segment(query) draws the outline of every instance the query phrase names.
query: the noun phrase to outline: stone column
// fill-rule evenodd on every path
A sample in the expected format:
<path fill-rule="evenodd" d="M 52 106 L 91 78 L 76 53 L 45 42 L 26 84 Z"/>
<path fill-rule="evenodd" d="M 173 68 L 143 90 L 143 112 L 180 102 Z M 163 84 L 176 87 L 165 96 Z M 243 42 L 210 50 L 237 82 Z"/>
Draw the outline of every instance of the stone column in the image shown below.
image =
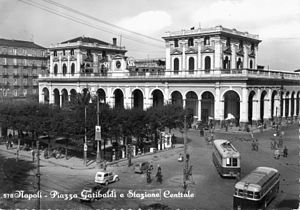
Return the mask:
<path fill-rule="evenodd" d="M 164 100 L 163 98 L 164 102 L 164 105 L 168 104 L 169 100 L 169 87 L 168 82 L 165 83 L 164 96 Z"/>
<path fill-rule="evenodd" d="M 186 45 L 185 47 L 186 43 L 184 41 L 182 44 L 182 69 L 185 75 L 186 65 L 186 53 L 185 55 Z"/>
<path fill-rule="evenodd" d="M 286 109 L 286 98 L 285 94 L 283 94 L 282 107 L 282 117 L 284 118 L 287 116 L 285 115 Z"/>
<path fill-rule="evenodd" d="M 292 114 L 291 110 L 291 106 L 292 102 L 290 94 L 288 99 L 289 101 L 289 107 L 288 112 L 289 110 L 288 115 L 288 117 L 291 117 L 291 112 Z"/>
<path fill-rule="evenodd" d="M 236 69 L 236 45 L 235 44 L 231 44 L 232 57 L 231 60 L 231 69 Z"/>
<path fill-rule="evenodd" d="M 240 119 L 241 127 L 245 127 L 248 123 L 248 89 L 245 87 L 243 87 L 242 90 L 242 100 L 240 104 Z"/>
<path fill-rule="evenodd" d="M 222 65 L 222 53 L 223 55 L 222 50 L 221 41 L 219 40 L 220 38 L 218 37 L 218 40 L 215 40 L 215 46 L 214 61 L 214 66 L 215 72 L 216 74 L 220 74 L 220 70 Z"/>
<path fill-rule="evenodd" d="M 127 109 L 133 108 L 131 106 L 131 98 L 130 87 L 127 86 L 125 89 L 124 103 L 124 107 Z M 146 105 L 142 106 L 145 107 L 145 106 Z M 144 103 L 145 105 L 145 102 Z"/>
<path fill-rule="evenodd" d="M 149 96 L 150 92 L 149 87 L 145 87 L 145 94 L 144 107 L 145 111 L 146 109 L 151 107 L 150 98 L 150 94 Z"/>
<path fill-rule="evenodd" d="M 297 116 L 297 112 L 296 114 L 297 110 L 296 107 L 297 109 L 297 99 L 294 95 L 294 102 L 293 100 L 294 106 L 294 118 L 298 117 Z"/>
<path fill-rule="evenodd" d="M 248 46 L 244 45 L 243 52 L 244 52 L 243 67 L 244 69 L 248 68 Z"/>
<path fill-rule="evenodd" d="M 268 122 L 271 118 L 271 89 L 270 89 L 264 99 L 264 122 L 268 123 Z"/>
<path fill-rule="evenodd" d="M 256 99 L 253 99 L 253 113 L 252 118 L 253 124 L 256 123 L 258 123 L 260 120 L 260 101 L 261 91 L 262 90 L 258 89 L 256 97 Z"/>
<path fill-rule="evenodd" d="M 197 118 L 198 116 L 198 121 L 201 121 L 201 108 L 202 110 L 201 105 L 201 99 L 198 99 L 198 114 Z"/>
<path fill-rule="evenodd" d="M 67 57 L 67 74 L 70 74 L 71 72 L 70 59 L 70 54 L 68 54 Z"/>
<path fill-rule="evenodd" d="M 76 62 L 75 74 L 79 74 L 80 72 L 80 67 L 81 61 L 80 63 L 81 58 L 80 51 L 79 49 L 76 55 L 77 58 L 75 59 L 77 59 Z"/>
<path fill-rule="evenodd" d="M 166 71 L 170 71 L 171 69 L 171 61 L 170 50 L 171 52 L 170 47 L 170 42 L 168 41 L 166 41 L 165 48 L 166 46 L 165 50 L 166 62 Z"/>
<path fill-rule="evenodd" d="M 54 55 L 53 57 L 53 52 L 51 52 L 50 57 L 50 74 L 53 74 L 54 70 L 53 59 Z"/>
<path fill-rule="evenodd" d="M 63 97 L 63 95 L 60 91 L 59 94 L 60 102 L 59 106 L 62 107 Z"/>
<path fill-rule="evenodd" d="M 197 68 L 199 73 L 202 71 L 200 71 L 202 68 L 201 64 L 202 60 L 201 53 L 202 48 L 201 50 L 202 45 L 201 47 L 202 42 L 201 44 L 201 39 L 199 39 L 198 46 L 198 53 L 197 57 L 198 61 L 197 59 L 198 63 L 197 61 Z"/>

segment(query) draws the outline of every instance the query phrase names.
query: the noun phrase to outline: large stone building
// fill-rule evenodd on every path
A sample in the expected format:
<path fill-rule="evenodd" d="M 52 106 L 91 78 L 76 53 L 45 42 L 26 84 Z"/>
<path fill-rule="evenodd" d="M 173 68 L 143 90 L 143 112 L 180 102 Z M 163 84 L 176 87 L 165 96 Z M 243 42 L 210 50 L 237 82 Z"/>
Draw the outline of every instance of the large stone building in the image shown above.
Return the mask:
<path fill-rule="evenodd" d="M 0 39 L 0 95 L 1 99 L 10 98 L 16 98 L 25 97 L 29 95 L 38 95 L 38 75 L 43 73 L 47 71 L 47 49 L 36 44 L 32 42 L 26 41 L 16 40 Z"/>
<path fill-rule="evenodd" d="M 112 44 L 97 42 L 89 40 L 83 40 L 75 42 L 65 42 L 50 48 L 50 75 L 41 75 L 39 80 L 40 102 L 48 102 L 63 106 L 66 100 L 71 100 L 73 95 L 86 89 L 97 95 L 107 103 L 114 107 L 135 108 L 146 109 L 152 106 L 159 106 L 169 103 L 178 103 L 191 110 L 195 118 L 204 122 L 211 118 L 218 124 L 230 116 L 235 118 L 239 125 L 262 121 L 267 122 L 277 117 L 294 118 L 299 117 L 300 74 L 295 72 L 274 71 L 257 68 L 258 46 L 261 41 L 257 35 L 217 26 L 212 28 L 201 28 L 167 33 L 164 37 L 166 48 L 165 69 L 156 72 L 146 71 L 141 74 L 133 72 L 136 70 L 134 60 L 125 56 L 125 49 Z M 107 58 L 103 65 L 102 61 L 105 54 Z"/>

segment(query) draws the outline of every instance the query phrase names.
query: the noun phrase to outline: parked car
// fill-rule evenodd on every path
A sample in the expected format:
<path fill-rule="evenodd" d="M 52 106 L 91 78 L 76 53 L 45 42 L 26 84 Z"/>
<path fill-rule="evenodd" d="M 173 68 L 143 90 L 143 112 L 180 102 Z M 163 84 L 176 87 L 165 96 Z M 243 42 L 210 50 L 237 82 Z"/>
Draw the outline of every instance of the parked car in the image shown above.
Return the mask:
<path fill-rule="evenodd" d="M 144 162 L 142 162 L 136 163 L 134 169 L 135 173 L 142 173 L 146 172 L 149 167 L 151 171 L 153 168 L 153 164 L 147 161 Z"/>
<path fill-rule="evenodd" d="M 97 172 L 95 176 L 95 182 L 98 183 L 108 185 L 109 183 L 119 181 L 119 176 L 115 174 L 112 172 Z"/>
<path fill-rule="evenodd" d="M 91 187 L 88 186 L 84 188 L 78 196 L 80 202 L 92 202 L 94 201 L 103 198 L 100 196 L 108 192 L 108 187 L 100 185 L 95 185 Z"/>

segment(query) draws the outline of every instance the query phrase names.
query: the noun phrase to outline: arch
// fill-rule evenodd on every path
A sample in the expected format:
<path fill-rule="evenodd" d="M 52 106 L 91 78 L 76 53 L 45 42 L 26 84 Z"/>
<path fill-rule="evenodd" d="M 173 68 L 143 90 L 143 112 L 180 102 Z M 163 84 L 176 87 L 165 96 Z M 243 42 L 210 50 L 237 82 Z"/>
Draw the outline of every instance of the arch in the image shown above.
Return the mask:
<path fill-rule="evenodd" d="M 256 94 L 254 90 L 253 90 L 249 93 L 248 100 L 248 121 L 250 125 L 252 125 L 253 113 L 253 100 Z"/>
<path fill-rule="evenodd" d="M 236 91 L 232 90 L 229 90 L 225 92 L 223 96 L 224 102 L 224 119 L 227 119 L 225 118 L 230 117 L 229 114 L 233 115 L 236 121 L 236 126 L 240 125 L 239 124 L 240 116 L 240 97 L 238 93 Z"/>
<path fill-rule="evenodd" d="M 58 65 L 56 63 L 54 66 L 54 75 L 56 76 L 58 73 Z"/>
<path fill-rule="evenodd" d="M 155 89 L 152 93 L 153 103 L 153 107 L 162 107 L 164 104 L 164 96 L 162 91 L 157 89 Z"/>
<path fill-rule="evenodd" d="M 211 68 L 211 60 L 210 56 L 206 56 L 204 60 L 205 66 L 204 64 L 205 69 L 204 67 L 206 73 L 209 73 Z"/>
<path fill-rule="evenodd" d="M 294 90 L 291 94 L 291 98 L 290 102 L 291 104 L 291 108 L 290 113 L 292 118 L 294 115 L 294 110 L 295 104 L 294 106 L 295 102 L 294 104 L 295 100 L 295 93 Z"/>
<path fill-rule="evenodd" d="M 279 115 L 279 111 L 280 107 L 279 103 L 280 103 L 279 99 L 279 95 L 277 91 L 275 89 L 272 93 L 271 100 L 271 119 L 274 119 L 275 116 L 277 118 Z"/>
<path fill-rule="evenodd" d="M 264 118 L 266 114 L 265 112 L 266 110 L 265 111 L 266 107 L 266 101 L 267 91 L 263 90 L 261 94 L 260 101 L 260 118 L 261 122 L 264 122 Z"/>
<path fill-rule="evenodd" d="M 289 102 L 290 104 L 289 98 L 290 94 L 291 93 L 287 92 L 284 101 L 285 99 L 285 106 L 284 104 L 285 108 L 285 111 L 284 116 L 287 117 L 289 116 L 289 110 L 290 112 L 289 107 Z"/>
<path fill-rule="evenodd" d="M 60 106 L 60 96 L 59 91 L 56 87 L 53 91 L 54 97 L 54 104 L 58 106 Z"/>
<path fill-rule="evenodd" d="M 44 89 L 43 87 L 42 93 L 43 91 L 44 99 L 44 103 L 49 104 L 49 89 L 45 87 Z"/>
<path fill-rule="evenodd" d="M 62 67 L 63 72 L 63 76 L 65 76 L 67 73 L 67 65 L 65 64 L 63 64 L 63 69 Z"/>
<path fill-rule="evenodd" d="M 132 93 L 132 107 L 138 109 L 143 110 L 143 108 L 144 100 L 142 91 L 138 89 L 135 89 Z"/>
<path fill-rule="evenodd" d="M 75 63 L 72 63 L 71 66 L 71 75 L 73 76 L 75 73 Z"/>
<path fill-rule="evenodd" d="M 172 104 L 177 104 L 183 106 L 183 99 L 182 94 L 178 91 L 173 91 L 171 94 L 171 98 Z"/>
<path fill-rule="evenodd" d="M 105 91 L 101 88 L 99 89 L 98 89 L 96 93 L 97 93 L 98 99 L 100 102 L 101 103 L 106 103 L 106 95 Z"/>
<path fill-rule="evenodd" d="M 75 89 L 71 89 L 70 92 L 70 102 L 72 103 L 76 103 L 77 95 L 77 93 Z"/>
<path fill-rule="evenodd" d="M 209 121 L 209 117 L 215 118 L 214 117 L 214 111 L 215 113 L 214 107 L 215 101 L 214 96 L 210 91 L 206 91 L 202 93 L 201 98 L 201 121 L 205 123 L 208 123 Z"/>
<path fill-rule="evenodd" d="M 190 111 L 193 116 L 197 116 L 198 104 L 198 98 L 197 94 L 193 91 L 190 91 L 186 93 L 186 109 Z"/>
<path fill-rule="evenodd" d="M 114 92 L 114 100 L 115 108 L 119 109 L 123 109 L 124 107 L 124 95 L 121 89 L 115 89 Z"/>
<path fill-rule="evenodd" d="M 178 74 L 179 72 L 179 59 L 177 58 L 175 58 L 173 62 L 174 64 L 174 74 Z"/>
<path fill-rule="evenodd" d="M 61 91 L 61 95 L 62 97 L 61 98 L 62 102 L 62 106 L 64 106 L 68 101 L 68 91 L 66 89 L 62 89 Z"/>
<path fill-rule="evenodd" d="M 195 65 L 195 59 L 192 57 L 191 57 L 188 59 L 189 73 L 192 74 L 194 73 Z"/>

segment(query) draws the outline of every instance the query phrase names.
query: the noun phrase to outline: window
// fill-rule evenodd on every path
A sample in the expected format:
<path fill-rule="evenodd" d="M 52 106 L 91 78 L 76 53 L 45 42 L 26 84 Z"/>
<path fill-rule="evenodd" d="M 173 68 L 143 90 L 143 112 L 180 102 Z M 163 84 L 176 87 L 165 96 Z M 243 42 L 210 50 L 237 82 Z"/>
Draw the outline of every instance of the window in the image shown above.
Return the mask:
<path fill-rule="evenodd" d="M 243 41 L 240 41 L 239 44 L 239 50 L 242 50 L 243 48 Z"/>
<path fill-rule="evenodd" d="M 254 199 L 259 199 L 260 197 L 260 196 L 259 192 L 255 192 L 254 195 Z"/>
<path fill-rule="evenodd" d="M 179 60 L 180 59 L 176 58 L 174 60 L 174 73 L 177 74 L 178 74 L 179 70 Z"/>
<path fill-rule="evenodd" d="M 240 189 L 238 191 L 238 195 L 240 196 L 244 196 L 244 191 Z"/>
<path fill-rule="evenodd" d="M 63 56 L 67 55 L 65 54 L 65 50 L 63 50 Z"/>
<path fill-rule="evenodd" d="M 75 64 L 73 62 L 71 65 L 71 74 L 74 75 L 75 73 Z"/>
<path fill-rule="evenodd" d="M 250 60 L 250 69 L 254 68 L 253 67 L 253 62 L 254 61 Z"/>
<path fill-rule="evenodd" d="M 66 75 L 67 71 L 67 67 L 66 64 L 63 64 L 63 75 Z"/>
<path fill-rule="evenodd" d="M 54 74 L 57 75 L 58 71 L 58 67 L 56 63 L 54 66 Z"/>
<path fill-rule="evenodd" d="M 237 158 L 232 158 L 232 166 L 237 166 Z"/>
<path fill-rule="evenodd" d="M 57 51 L 55 49 L 54 54 L 54 56 L 57 56 Z"/>
<path fill-rule="evenodd" d="M 17 55 L 17 49 L 13 49 L 13 54 L 16 55 Z"/>
<path fill-rule="evenodd" d="M 193 38 L 189 38 L 188 40 L 188 44 L 189 48 L 190 46 L 194 46 L 194 42 Z"/>
<path fill-rule="evenodd" d="M 71 49 L 71 53 L 70 51 L 71 55 L 74 55 L 74 49 Z"/>
<path fill-rule="evenodd" d="M 249 198 L 253 198 L 253 192 L 251 191 L 247 191 L 247 197 Z"/>
<path fill-rule="evenodd" d="M 16 90 L 14 90 L 13 94 L 15 95 L 13 96 L 18 96 L 18 91 Z"/>
<path fill-rule="evenodd" d="M 211 68 L 211 60 L 210 56 L 206 56 L 205 59 L 205 70 L 210 70 Z"/>
<path fill-rule="evenodd" d="M 179 47 L 178 39 L 175 39 L 174 42 L 174 47 Z"/>
<path fill-rule="evenodd" d="M 189 59 L 189 71 L 190 73 L 193 72 L 194 68 L 194 59 L 195 58 L 191 57 Z"/>
<path fill-rule="evenodd" d="M 27 89 L 23 89 L 23 95 L 26 96 L 27 94 Z"/>
<path fill-rule="evenodd" d="M 210 45 L 210 37 L 206 36 L 205 38 L 204 36 L 204 45 Z"/>
<path fill-rule="evenodd" d="M 237 62 L 237 64 L 236 68 L 238 69 L 242 69 L 242 61 L 240 57 Z"/>
<path fill-rule="evenodd" d="M 13 60 L 13 64 L 16 65 L 17 65 L 17 59 L 15 57 Z"/>

